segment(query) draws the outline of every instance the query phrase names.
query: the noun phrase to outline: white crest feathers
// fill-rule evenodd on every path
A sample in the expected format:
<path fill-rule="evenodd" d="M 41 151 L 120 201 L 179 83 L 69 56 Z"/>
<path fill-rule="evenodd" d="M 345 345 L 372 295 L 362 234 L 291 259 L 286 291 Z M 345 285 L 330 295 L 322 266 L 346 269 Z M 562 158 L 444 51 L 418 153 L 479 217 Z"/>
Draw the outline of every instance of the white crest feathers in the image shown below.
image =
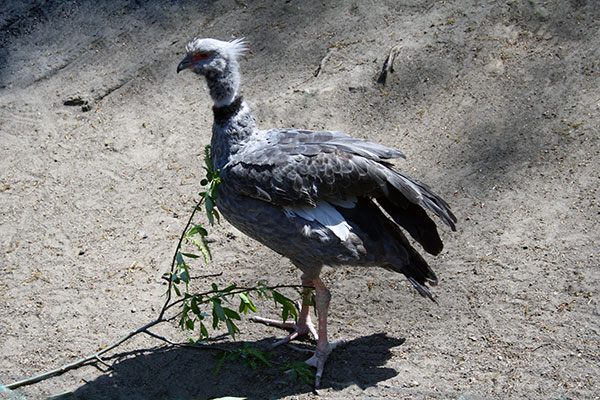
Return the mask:
<path fill-rule="evenodd" d="M 228 42 L 228 49 L 231 55 L 236 59 L 241 56 L 244 55 L 247 50 L 248 50 L 247 43 L 244 38 L 238 38 Z"/>

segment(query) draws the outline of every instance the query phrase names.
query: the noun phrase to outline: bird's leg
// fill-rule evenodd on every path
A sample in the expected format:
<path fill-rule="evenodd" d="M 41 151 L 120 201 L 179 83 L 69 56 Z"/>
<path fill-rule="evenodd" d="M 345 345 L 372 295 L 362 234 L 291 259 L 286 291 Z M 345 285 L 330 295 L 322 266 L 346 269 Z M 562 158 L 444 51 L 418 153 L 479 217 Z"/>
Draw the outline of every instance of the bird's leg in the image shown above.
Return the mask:
<path fill-rule="evenodd" d="M 275 347 L 289 342 L 302 335 L 311 334 L 316 339 L 318 339 L 318 334 L 311 320 L 310 313 L 310 307 L 304 300 L 310 293 L 313 281 L 303 274 L 301 278 L 304 287 L 303 292 L 303 299 L 301 308 L 297 322 L 285 322 L 259 317 L 252 317 L 251 321 L 277 327 L 284 329 L 293 330 L 293 332 L 288 336 L 276 342 L 272 347 Z"/>
<path fill-rule="evenodd" d="M 315 298 L 316 307 L 318 318 L 318 336 L 316 349 L 314 355 L 305 362 L 317 369 L 315 377 L 315 389 L 318 389 L 323 372 L 324 366 L 328 356 L 335 347 L 344 343 L 342 340 L 331 343 L 329 343 L 327 336 L 327 323 L 328 309 L 331 296 L 330 292 L 319 278 L 315 278 L 313 282 L 316 291 Z"/>

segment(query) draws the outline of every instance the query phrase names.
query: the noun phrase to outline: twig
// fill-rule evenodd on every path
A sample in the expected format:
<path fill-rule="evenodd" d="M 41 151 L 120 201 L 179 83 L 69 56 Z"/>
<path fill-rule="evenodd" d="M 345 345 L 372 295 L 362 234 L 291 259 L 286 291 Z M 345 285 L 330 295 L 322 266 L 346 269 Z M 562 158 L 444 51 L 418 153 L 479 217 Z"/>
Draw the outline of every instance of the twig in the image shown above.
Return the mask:
<path fill-rule="evenodd" d="M 113 367 L 104 361 L 101 357 L 97 356 L 96 358 L 95 356 L 96 361 L 105 366 L 110 370 L 113 370 Z"/>
<path fill-rule="evenodd" d="M 201 297 L 208 296 L 208 295 L 221 293 L 225 295 L 232 295 L 254 291 L 265 290 L 271 290 L 285 288 L 294 288 L 298 289 L 303 288 L 314 288 L 310 286 L 282 284 L 283 285 L 279 285 L 264 287 L 237 287 L 233 290 L 225 292 L 221 290 L 212 290 L 205 292 L 201 293 L 197 293 L 191 296 Z M 164 308 L 165 311 L 170 308 L 185 301 L 185 298 L 181 298 L 168 305 Z"/>
<path fill-rule="evenodd" d="M 530 352 L 534 352 L 539 349 L 541 348 L 552 344 L 551 342 L 545 342 L 543 343 L 542 343 L 530 351 Z"/>
<path fill-rule="evenodd" d="M 148 330 L 145 330 L 144 333 L 148 334 L 148 335 L 157 339 L 163 341 L 168 344 L 177 347 L 181 347 L 197 349 L 208 350 L 212 350 L 225 351 L 226 349 L 222 347 L 218 346 L 210 345 L 206 344 L 188 343 L 182 343 L 174 342 L 167 338 L 160 335 L 154 333 Z M 222 336 L 228 336 L 227 334 Z"/>
<path fill-rule="evenodd" d="M 154 333 L 146 329 L 142 332 L 144 333 L 159 340 L 163 341 L 171 345 L 173 345 L 177 346 L 179 344 L 164 337 Z"/>
<path fill-rule="evenodd" d="M 399 48 L 394 48 L 390 49 L 389 53 L 383 64 L 382 69 L 378 77 L 377 82 L 381 87 L 385 87 L 388 78 L 388 74 L 394 73 L 394 68 L 393 64 L 396 57 L 399 52 Z"/>
<path fill-rule="evenodd" d="M 93 354 L 89 355 L 71 363 L 27 379 L 7 384 L 4 387 L 11 390 L 23 386 L 32 384 L 56 375 L 59 375 L 67 371 L 78 367 L 92 360 L 98 359 L 103 354 L 117 347 L 134 336 L 145 331 L 149 328 L 162 322 L 165 322 L 166 320 L 159 318 L 128 334 L 109 346 Z"/>
<path fill-rule="evenodd" d="M 215 277 L 219 277 L 223 275 L 223 272 L 219 272 L 219 273 L 210 274 L 197 276 L 192 276 L 191 275 L 190 280 L 199 279 L 205 279 Z"/>
<path fill-rule="evenodd" d="M 169 278 L 169 282 L 167 292 L 167 298 L 163 306 L 159 315 L 158 319 L 162 319 L 169 303 L 171 299 L 171 295 L 173 282 L 173 273 L 177 259 L 177 255 L 181 246 L 181 245 L 196 212 L 200 207 L 204 200 L 203 196 L 198 202 L 194 208 L 179 239 L 172 261 L 171 266 Z"/>
<path fill-rule="evenodd" d="M 327 54 L 323 57 L 317 69 L 315 70 L 313 74 L 315 78 L 318 78 L 324 69 L 326 63 L 330 57 L 331 54 L 329 50 L 328 50 Z"/>
<path fill-rule="evenodd" d="M 172 321 L 176 317 L 164 318 L 164 313 L 170 308 L 184 301 L 186 299 L 179 299 L 169 304 L 165 303 L 162 310 L 159 318 L 124 336 L 114 343 L 97 352 L 79 359 L 73 362 L 30 378 L 4 385 L 4 387 L 11 390 L 23 386 L 35 383 L 53 376 L 59 375 L 69 370 L 74 369 L 94 360 L 99 361 L 106 365 L 108 365 L 101 360 L 100 356 L 115 348 L 136 335 L 143 333 L 172 345 L 182 347 L 201 349 L 223 350 L 222 348 L 206 345 L 201 345 L 186 343 L 177 343 L 159 335 L 155 334 L 148 329 L 160 323 Z M 302 288 L 302 285 L 274 285 L 276 286 L 254 287 L 239 287 L 234 290 L 224 292 L 220 290 L 215 291 L 213 290 L 198 294 L 195 296 L 204 296 L 221 293 L 225 295 L 233 295 L 250 291 L 269 290 L 284 288 Z"/>
<path fill-rule="evenodd" d="M 168 322 L 178 317 L 182 312 L 168 318 L 164 317 L 166 310 L 189 299 L 186 285 L 186 296 L 182 298 L 172 302 L 173 275 L 183 241 L 195 215 L 207 197 L 214 202 L 212 195 L 216 196 L 216 188 L 212 186 L 219 183 L 207 175 L 208 180 L 212 182 L 210 190 L 201 197 L 194 208 L 181 234 L 172 260 L 166 299 L 157 319 L 126 335 L 114 343 L 93 354 L 89 355 L 78 360 L 47 372 L 3 386 L 8 389 L 14 389 L 22 386 L 29 385 L 78 367 L 94 360 L 110 367 L 99 356 L 117 347 L 139 333 L 143 333 L 174 346 L 208 349 L 207 348 L 222 350 L 215 346 L 191 344 L 189 343 L 179 344 L 152 332 L 148 329 L 162 322 Z M 300 288 L 302 285 L 279 285 L 270 287 L 265 286 L 248 288 L 231 286 L 224 290 L 213 290 L 191 296 L 201 297 L 210 295 L 216 295 L 229 296 L 242 293 L 247 293 L 251 291 L 270 290 L 281 288 Z M 208 175 L 212 174 L 212 166 L 208 157 L 208 146 L 205 150 Z M 209 207 L 206 211 L 212 226 L 213 223 L 212 215 L 218 217 L 217 212 Z M 206 277 L 219 276 L 223 273 L 205 276 Z M 201 304 L 211 301 L 210 300 L 200 302 Z"/>
<path fill-rule="evenodd" d="M 209 274 L 205 275 L 193 276 L 190 277 L 190 280 L 204 279 L 216 277 L 219 277 L 223 275 L 223 272 L 218 272 L 220 273 Z M 162 279 L 169 281 L 169 278 L 163 276 Z"/>

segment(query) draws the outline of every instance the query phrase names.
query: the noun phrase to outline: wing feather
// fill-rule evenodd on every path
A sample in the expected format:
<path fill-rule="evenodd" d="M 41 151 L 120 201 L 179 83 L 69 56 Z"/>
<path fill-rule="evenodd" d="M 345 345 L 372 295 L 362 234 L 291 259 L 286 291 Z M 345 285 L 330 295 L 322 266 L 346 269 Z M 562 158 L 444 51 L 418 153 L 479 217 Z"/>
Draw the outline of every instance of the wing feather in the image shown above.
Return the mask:
<path fill-rule="evenodd" d="M 447 203 L 435 194 L 424 184 L 392 169 L 389 159 L 405 157 L 400 151 L 335 131 L 312 131 L 289 129 L 276 129 L 260 132 L 259 138 L 253 137 L 251 146 L 241 146 L 239 151 L 231 156 L 222 173 L 223 181 L 235 186 L 236 190 L 246 195 L 284 207 L 316 207 L 319 201 L 325 199 L 343 200 L 356 197 L 385 198 L 386 210 L 398 207 L 400 214 L 396 211 L 394 220 L 409 231 L 416 238 L 429 236 L 413 228 L 415 220 L 401 215 L 410 209 L 409 204 L 415 204 L 437 215 L 454 230 L 456 220 Z M 428 246 L 437 251 L 439 246 L 434 243 Z"/>

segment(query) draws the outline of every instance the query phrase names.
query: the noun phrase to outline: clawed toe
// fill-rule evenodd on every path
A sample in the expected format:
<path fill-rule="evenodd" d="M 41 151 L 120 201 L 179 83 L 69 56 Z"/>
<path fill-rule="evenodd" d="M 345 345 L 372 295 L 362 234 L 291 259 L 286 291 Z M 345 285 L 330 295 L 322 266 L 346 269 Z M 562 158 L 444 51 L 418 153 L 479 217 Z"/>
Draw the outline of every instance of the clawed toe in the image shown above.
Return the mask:
<path fill-rule="evenodd" d="M 317 369 L 315 376 L 315 389 L 318 389 L 320 386 L 320 381 L 323 374 L 324 366 L 327 359 L 332 350 L 341 345 L 345 343 L 342 339 L 332 343 L 328 343 L 325 350 L 316 349 L 312 357 L 307 360 L 305 363 Z"/>
<path fill-rule="evenodd" d="M 274 344 L 274 347 L 287 343 L 301 335 L 310 334 L 317 340 L 317 345 L 313 355 L 305 362 L 310 366 L 316 368 L 315 381 L 315 390 L 319 388 L 326 360 L 333 349 L 340 345 L 345 344 L 342 340 L 330 343 L 327 338 L 327 312 L 331 295 L 329 291 L 318 277 L 311 279 L 303 274 L 302 281 L 305 288 L 314 286 L 315 292 L 315 306 L 318 318 L 318 324 L 319 328 L 318 333 L 315 329 L 310 317 L 308 304 L 303 303 L 299 314 L 297 323 L 289 322 L 281 322 L 258 317 L 254 317 L 250 320 L 257 322 L 286 329 L 292 329 L 293 331 L 290 335 Z M 307 288 L 303 295 L 307 295 Z"/>
<path fill-rule="evenodd" d="M 293 331 L 290 335 L 278 341 L 271 346 L 273 348 L 289 342 L 296 339 L 301 336 L 309 334 L 316 340 L 318 339 L 318 335 L 314 326 L 309 318 L 301 319 L 297 322 L 283 322 L 255 316 L 249 320 L 271 326 Z"/>

